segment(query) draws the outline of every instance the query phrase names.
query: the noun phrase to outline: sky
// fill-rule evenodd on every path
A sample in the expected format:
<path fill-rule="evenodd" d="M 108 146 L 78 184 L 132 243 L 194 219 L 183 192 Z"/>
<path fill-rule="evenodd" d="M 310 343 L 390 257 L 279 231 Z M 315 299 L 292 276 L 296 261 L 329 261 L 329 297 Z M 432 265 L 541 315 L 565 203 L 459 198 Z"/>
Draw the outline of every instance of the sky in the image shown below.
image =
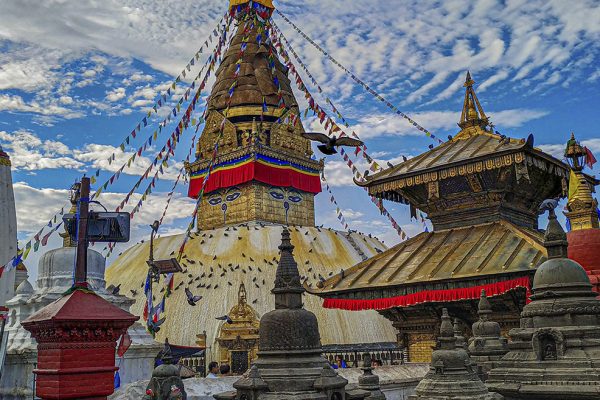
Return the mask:
<path fill-rule="evenodd" d="M 536 145 L 560 158 L 571 132 L 595 153 L 600 154 L 599 108 L 600 104 L 600 1 L 528 0 L 435 1 L 429 0 L 323 0 L 281 1 L 274 4 L 327 52 L 417 122 L 441 138 L 457 133 L 466 73 L 470 69 L 483 108 L 501 133 L 520 139 L 533 132 Z M 0 145 L 11 155 L 19 235 L 22 245 L 68 202 L 68 187 L 85 173 L 89 175 L 100 169 L 99 182 L 104 182 L 135 152 L 169 110 L 165 106 L 121 153 L 119 145 L 145 115 L 215 29 L 227 6 L 224 0 L 5 0 L 0 2 Z M 319 95 L 302 70 L 301 75 L 321 106 L 325 97 L 330 98 L 381 165 L 425 152 L 430 144 L 436 144 L 370 95 L 319 52 L 278 15 L 273 18 L 325 93 Z M 352 173 L 338 155 L 326 160 L 325 175 L 351 229 L 377 235 L 390 246 L 400 239 L 361 189 L 353 185 Z M 149 236 L 148 225 L 162 214 L 167 196 L 190 148 L 192 133 L 186 131 L 168 168 L 132 223 L 132 243 L 118 246 L 109 263 L 126 247 Z M 167 137 L 147 149 L 100 198 L 102 204 L 113 211 L 148 166 Z M 186 231 L 194 205 L 183 182 L 178 185 L 160 233 L 166 235 Z M 327 193 L 316 197 L 316 224 L 341 229 Z M 423 231 L 423 223 L 410 220 L 407 206 L 386 202 L 389 211 L 411 237 Z M 206 59 L 207 51 L 169 98 L 171 104 L 179 98 Z M 61 242 L 54 235 L 47 246 L 29 256 L 26 264 L 35 280 L 38 256 Z M 303 123 L 307 129 L 320 130 L 319 123 L 309 116 Z M 298 96 L 301 109 L 307 107 L 302 95 Z M 138 201 L 140 194 L 132 196 L 131 206 Z M 115 163 L 106 161 L 115 152 Z"/>

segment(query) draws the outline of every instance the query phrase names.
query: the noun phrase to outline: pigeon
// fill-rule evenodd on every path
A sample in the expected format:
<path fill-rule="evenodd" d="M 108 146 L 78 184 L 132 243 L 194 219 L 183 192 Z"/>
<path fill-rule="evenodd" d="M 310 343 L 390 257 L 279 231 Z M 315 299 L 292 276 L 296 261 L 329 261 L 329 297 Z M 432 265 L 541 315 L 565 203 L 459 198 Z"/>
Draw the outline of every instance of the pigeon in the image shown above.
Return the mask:
<path fill-rule="evenodd" d="M 255 283 L 255 287 L 257 288 L 261 287 L 259 285 Z"/>
<path fill-rule="evenodd" d="M 325 279 L 320 273 L 319 275 L 319 281 L 324 282 L 325 280 Z"/>
<path fill-rule="evenodd" d="M 311 253 L 312 253 L 313 249 L 311 247 L 311 250 L 310 248 L 308 252 Z"/>
<path fill-rule="evenodd" d="M 533 134 L 529 134 L 526 140 L 526 146 L 533 148 L 534 144 L 534 136 Z"/>
<path fill-rule="evenodd" d="M 154 322 L 152 318 L 149 318 L 147 323 L 148 329 L 152 332 L 156 333 L 160 331 L 160 326 L 165 322 L 165 318 L 164 317 L 162 318 L 156 322 Z"/>
<path fill-rule="evenodd" d="M 254 259 L 251 257 L 249 258 L 251 262 L 254 262 Z"/>
<path fill-rule="evenodd" d="M 252 304 L 256 304 L 258 300 L 259 299 L 256 299 L 252 301 Z"/>
<path fill-rule="evenodd" d="M 227 282 L 229 286 L 232 286 L 232 283 L 231 282 Z"/>
<path fill-rule="evenodd" d="M 245 258 L 246 257 L 245 253 L 242 253 L 242 257 Z"/>
<path fill-rule="evenodd" d="M 558 196 L 557 198 L 549 199 L 544 200 L 541 204 L 539 208 L 540 213 L 542 214 L 546 211 L 554 211 L 558 206 L 559 200 Z"/>
<path fill-rule="evenodd" d="M 216 254 L 215 256 L 214 254 L 213 260 L 216 260 L 217 258 Z"/>
<path fill-rule="evenodd" d="M 387 161 L 387 165 L 389 168 L 393 168 L 394 166 L 391 162 Z"/>
<path fill-rule="evenodd" d="M 188 274 L 188 278 L 192 278 L 194 276 L 192 274 Z"/>
<path fill-rule="evenodd" d="M 363 173 L 363 178 L 367 178 L 368 177 L 370 172 L 369 170 L 365 170 L 364 175 Z"/>
<path fill-rule="evenodd" d="M 202 296 L 194 296 L 190 290 L 188 289 L 190 288 L 185 288 L 185 292 L 187 299 L 188 304 L 192 306 L 195 306 L 197 302 L 201 300 L 202 298 Z"/>
<path fill-rule="evenodd" d="M 132 295 L 133 296 L 137 296 L 138 293 L 137 290 L 131 289 L 130 291 Z"/>
<path fill-rule="evenodd" d="M 323 143 L 317 146 L 320 152 L 326 155 L 330 155 L 337 154 L 336 147 L 346 146 L 351 147 L 359 147 L 364 145 L 363 141 L 346 137 L 337 138 L 336 136 L 329 137 L 322 133 L 303 133 L 302 136 L 307 139 L 313 141 Z"/>
<path fill-rule="evenodd" d="M 233 322 L 229 316 L 227 315 L 223 315 L 225 316 L 215 318 L 218 320 L 225 321 L 229 324 L 233 324 Z"/>
<path fill-rule="evenodd" d="M 217 289 L 219 287 L 217 283 L 213 288 L 213 289 Z"/>
<path fill-rule="evenodd" d="M 448 140 L 452 140 L 453 138 L 453 136 L 452 135 L 448 135 Z"/>
<path fill-rule="evenodd" d="M 409 161 L 408 160 L 408 158 L 404 155 L 402 155 L 403 162 Z"/>
<path fill-rule="evenodd" d="M 111 293 L 116 296 L 117 295 L 119 295 L 121 284 L 118 285 L 112 289 Z"/>
<path fill-rule="evenodd" d="M 262 271 L 260 267 L 257 267 L 258 270 L 261 274 L 262 272 Z"/>
<path fill-rule="evenodd" d="M 428 147 L 430 150 L 434 148 L 434 145 L 432 144 L 431 143 Z"/>
<path fill-rule="evenodd" d="M 329 272 L 328 276 L 332 276 L 333 274 L 333 272 Z"/>

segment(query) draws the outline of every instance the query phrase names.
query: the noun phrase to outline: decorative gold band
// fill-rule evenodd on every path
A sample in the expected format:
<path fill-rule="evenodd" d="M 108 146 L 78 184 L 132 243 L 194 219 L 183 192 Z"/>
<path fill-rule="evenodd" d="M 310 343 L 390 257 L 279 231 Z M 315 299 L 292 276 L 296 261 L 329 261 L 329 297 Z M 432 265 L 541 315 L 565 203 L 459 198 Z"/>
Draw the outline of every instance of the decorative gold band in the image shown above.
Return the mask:
<path fill-rule="evenodd" d="M 11 162 L 9 158 L 6 158 L 0 157 L 0 165 L 6 166 L 10 167 L 11 166 Z"/>

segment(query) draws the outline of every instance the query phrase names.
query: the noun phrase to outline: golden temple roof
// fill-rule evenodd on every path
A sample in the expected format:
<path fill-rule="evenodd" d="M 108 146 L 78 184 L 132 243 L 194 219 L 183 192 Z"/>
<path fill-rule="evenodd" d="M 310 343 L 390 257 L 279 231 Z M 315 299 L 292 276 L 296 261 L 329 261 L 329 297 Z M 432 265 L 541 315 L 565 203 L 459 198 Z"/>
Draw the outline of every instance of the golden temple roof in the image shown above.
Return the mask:
<path fill-rule="evenodd" d="M 543 233 L 522 228 L 505 221 L 500 221 L 481 225 L 423 233 L 407 241 L 401 243 L 374 257 L 360 263 L 344 272 L 343 277 L 339 274 L 325 281 L 321 289 L 310 289 L 311 293 L 322 295 L 333 292 L 353 291 L 380 287 L 405 286 L 427 282 L 456 280 L 489 275 L 519 273 L 532 271 L 546 259 L 547 254 L 543 244 Z"/>

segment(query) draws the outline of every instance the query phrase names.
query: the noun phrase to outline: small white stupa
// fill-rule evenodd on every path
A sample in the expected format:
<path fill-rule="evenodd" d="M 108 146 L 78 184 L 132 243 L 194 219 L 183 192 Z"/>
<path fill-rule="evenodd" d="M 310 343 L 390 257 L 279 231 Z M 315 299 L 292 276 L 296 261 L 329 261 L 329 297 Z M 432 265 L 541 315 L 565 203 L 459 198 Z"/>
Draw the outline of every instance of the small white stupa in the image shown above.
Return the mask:
<path fill-rule="evenodd" d="M 34 380 L 33 370 L 37 361 L 37 343 L 21 325 L 23 320 L 59 298 L 72 286 L 76 250 L 67 233 L 63 233 L 64 247 L 49 251 L 42 256 L 39 262 L 37 285 L 36 290 L 27 279 L 23 280 L 16 289 L 14 297 L 5 303 L 9 310 L 9 320 L 5 331 L 8 335 L 7 353 L 3 371 L 0 381 L 0 399 L 32 399 Z M 132 343 L 120 364 L 120 374 L 121 385 L 148 378 L 154 367 L 154 359 L 163 346 L 154 340 L 140 323 L 137 322 L 128 330 Z M 105 271 L 105 258 L 98 252 L 88 248 L 87 257 L 87 275 L 90 288 L 107 300 L 125 310 L 129 310 L 134 301 L 112 289 L 107 290 L 104 277 Z M 76 204 L 77 199 L 71 199 L 72 203 Z"/>
<path fill-rule="evenodd" d="M 9 157 L 0 146 L 0 266 L 5 264 L 16 254 L 17 248 L 17 232 L 16 215 L 11 170 L 11 162 Z M 9 271 L 4 271 L 0 279 L 0 306 L 5 305 L 6 301 L 14 296 L 15 269 Z"/>

